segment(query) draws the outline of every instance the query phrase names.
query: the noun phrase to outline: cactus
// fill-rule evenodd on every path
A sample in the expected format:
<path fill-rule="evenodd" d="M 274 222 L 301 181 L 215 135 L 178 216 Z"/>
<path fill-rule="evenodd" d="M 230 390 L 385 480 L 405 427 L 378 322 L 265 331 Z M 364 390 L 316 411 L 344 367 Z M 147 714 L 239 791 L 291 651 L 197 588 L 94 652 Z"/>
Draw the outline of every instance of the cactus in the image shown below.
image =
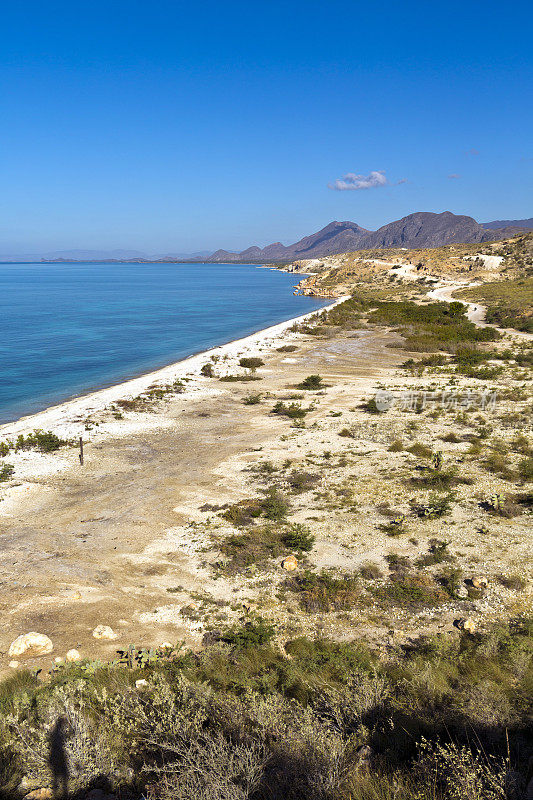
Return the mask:
<path fill-rule="evenodd" d="M 399 527 L 404 525 L 404 524 L 406 520 L 406 516 L 405 515 L 401 515 L 391 520 L 391 524 Z"/>
<path fill-rule="evenodd" d="M 434 453 L 432 457 L 432 468 L 438 471 L 442 468 L 443 464 L 443 460 L 444 460 L 442 451 L 437 451 L 439 452 Z"/>
<path fill-rule="evenodd" d="M 113 664 L 124 666 L 131 668 L 137 667 L 144 668 L 149 665 L 162 659 L 164 660 L 170 658 L 177 653 L 177 648 L 167 646 L 158 648 L 137 648 L 130 644 L 126 649 L 117 651 L 118 658 L 114 660 Z"/>
<path fill-rule="evenodd" d="M 505 500 L 505 496 L 501 494 L 496 493 L 491 495 L 488 501 L 489 506 L 495 511 L 501 511 Z"/>

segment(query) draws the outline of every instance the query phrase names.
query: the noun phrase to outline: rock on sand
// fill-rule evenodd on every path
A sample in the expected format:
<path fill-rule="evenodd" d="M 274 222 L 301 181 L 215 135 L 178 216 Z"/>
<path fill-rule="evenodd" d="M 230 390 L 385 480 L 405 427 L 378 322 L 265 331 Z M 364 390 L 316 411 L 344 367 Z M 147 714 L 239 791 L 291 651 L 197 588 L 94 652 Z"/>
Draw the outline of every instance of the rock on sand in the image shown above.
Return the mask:
<path fill-rule="evenodd" d="M 104 625 L 99 625 L 94 629 L 92 634 L 94 638 L 99 639 L 113 640 L 118 638 L 118 634 L 113 631 L 111 627 Z"/>
<path fill-rule="evenodd" d="M 30 632 L 16 638 L 11 644 L 8 651 L 8 656 L 12 658 L 19 657 L 23 655 L 27 657 L 32 657 L 46 655 L 53 651 L 53 644 L 50 638 L 46 635 L 35 632 Z"/>

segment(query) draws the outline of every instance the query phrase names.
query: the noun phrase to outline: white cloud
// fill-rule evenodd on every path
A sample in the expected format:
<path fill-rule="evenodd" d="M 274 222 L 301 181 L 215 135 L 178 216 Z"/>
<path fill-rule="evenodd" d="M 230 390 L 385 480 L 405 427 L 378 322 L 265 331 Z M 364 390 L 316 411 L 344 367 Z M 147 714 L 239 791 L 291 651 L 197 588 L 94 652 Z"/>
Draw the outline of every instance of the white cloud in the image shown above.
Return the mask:
<path fill-rule="evenodd" d="M 388 185 L 388 181 L 385 175 L 384 171 L 371 171 L 367 176 L 351 173 L 347 173 L 341 178 L 337 179 L 332 183 L 328 184 L 328 188 L 339 191 L 348 191 L 368 189 Z"/>

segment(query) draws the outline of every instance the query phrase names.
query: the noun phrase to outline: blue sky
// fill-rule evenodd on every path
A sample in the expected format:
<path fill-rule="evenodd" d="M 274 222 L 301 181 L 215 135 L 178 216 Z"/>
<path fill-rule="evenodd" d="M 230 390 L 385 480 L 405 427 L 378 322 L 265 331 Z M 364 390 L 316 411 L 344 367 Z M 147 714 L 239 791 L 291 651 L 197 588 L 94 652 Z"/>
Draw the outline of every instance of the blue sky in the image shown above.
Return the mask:
<path fill-rule="evenodd" d="M 530 6 L 524 3 L 460 2 L 290 2 L 134 2 L 29 2 L 3 5 L 1 20 L 0 253 L 35 252 L 49 249 L 125 247 L 156 253 L 216 248 L 240 249 L 252 244 L 294 241 L 334 220 L 351 220 L 371 229 L 417 210 L 465 212 L 481 221 L 533 216 L 533 70 L 529 32 Z"/>

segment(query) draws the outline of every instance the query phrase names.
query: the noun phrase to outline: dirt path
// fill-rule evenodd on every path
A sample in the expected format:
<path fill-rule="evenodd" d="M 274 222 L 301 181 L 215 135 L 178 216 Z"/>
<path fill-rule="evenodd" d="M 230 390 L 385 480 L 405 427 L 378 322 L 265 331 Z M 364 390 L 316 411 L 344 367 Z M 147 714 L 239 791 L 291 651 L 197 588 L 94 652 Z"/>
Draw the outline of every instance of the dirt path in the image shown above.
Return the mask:
<path fill-rule="evenodd" d="M 472 282 L 467 284 L 459 283 L 449 284 L 435 289 L 429 292 L 427 296 L 439 301 L 450 302 L 458 300 L 468 307 L 467 318 L 479 327 L 486 327 L 489 325 L 485 321 L 486 307 L 478 303 L 468 301 L 462 298 L 454 298 L 453 293 L 459 289 L 472 288 L 481 285 L 477 282 Z M 523 341 L 529 341 L 533 340 L 533 334 L 512 329 L 490 326 L 495 328 L 503 335 L 507 335 Z"/>

